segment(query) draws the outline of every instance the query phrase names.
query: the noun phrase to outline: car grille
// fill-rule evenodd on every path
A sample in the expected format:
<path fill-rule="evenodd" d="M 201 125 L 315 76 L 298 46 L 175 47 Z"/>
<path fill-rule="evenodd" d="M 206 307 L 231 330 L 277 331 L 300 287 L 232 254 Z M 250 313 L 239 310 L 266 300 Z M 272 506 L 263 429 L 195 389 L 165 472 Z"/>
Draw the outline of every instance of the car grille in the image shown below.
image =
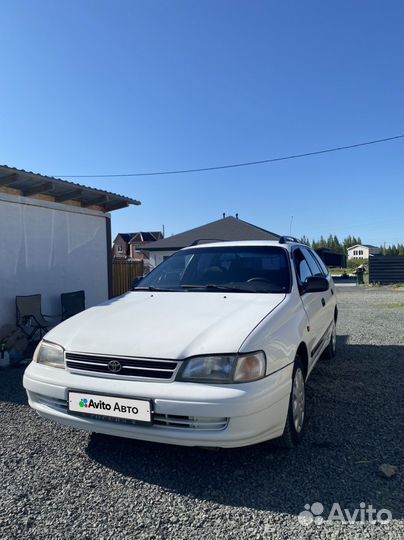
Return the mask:
<path fill-rule="evenodd" d="M 229 419 L 225 418 L 197 417 L 181 416 L 177 415 L 161 414 L 155 413 L 152 417 L 152 425 L 146 425 L 147 428 L 151 427 L 156 428 L 164 428 L 192 430 L 215 431 L 224 429 L 227 427 Z M 122 424 L 141 425 L 144 427 L 144 423 L 133 420 L 99 415 L 95 414 L 81 413 L 69 413 L 83 417 L 90 417 L 96 420 Z"/>
<path fill-rule="evenodd" d="M 37 402 L 51 408 L 58 410 L 63 411 L 67 410 L 68 405 L 66 400 L 50 397 L 52 396 L 46 396 L 42 395 L 32 392 L 30 392 L 31 397 Z"/>
<path fill-rule="evenodd" d="M 67 368 L 72 370 L 89 371 L 97 373 L 102 373 L 119 376 L 169 380 L 173 378 L 179 362 L 171 360 L 141 358 L 119 357 L 95 355 L 90 355 L 66 352 L 65 356 Z M 108 367 L 109 362 L 116 360 L 120 363 L 122 369 L 114 371 Z"/>
<path fill-rule="evenodd" d="M 229 418 L 205 417 L 196 417 L 162 414 L 155 413 L 153 417 L 153 424 L 163 427 L 188 429 L 203 430 L 221 430 L 226 428 L 228 423 Z"/>

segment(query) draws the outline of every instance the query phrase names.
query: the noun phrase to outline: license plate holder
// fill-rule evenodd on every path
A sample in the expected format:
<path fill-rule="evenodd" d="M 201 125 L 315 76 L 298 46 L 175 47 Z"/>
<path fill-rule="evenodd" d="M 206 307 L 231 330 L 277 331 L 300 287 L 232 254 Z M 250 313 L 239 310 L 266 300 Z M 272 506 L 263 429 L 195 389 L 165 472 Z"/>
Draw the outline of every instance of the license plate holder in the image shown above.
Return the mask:
<path fill-rule="evenodd" d="M 68 392 L 68 409 L 70 413 L 77 413 L 84 416 L 88 415 L 101 417 L 106 420 L 111 419 L 116 419 L 127 420 L 141 424 L 152 425 L 152 401 L 140 398 L 125 397 L 81 391 L 71 391 Z"/>

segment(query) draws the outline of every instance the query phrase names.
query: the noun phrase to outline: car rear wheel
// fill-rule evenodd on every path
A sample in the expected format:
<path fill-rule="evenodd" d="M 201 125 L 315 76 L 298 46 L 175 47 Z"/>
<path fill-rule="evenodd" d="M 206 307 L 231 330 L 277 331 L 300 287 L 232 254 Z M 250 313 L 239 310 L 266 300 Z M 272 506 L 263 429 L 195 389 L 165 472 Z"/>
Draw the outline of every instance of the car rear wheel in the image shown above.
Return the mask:
<path fill-rule="evenodd" d="M 292 378 L 292 386 L 285 429 L 283 434 L 279 441 L 281 447 L 286 448 L 293 448 L 299 443 L 302 437 L 305 424 L 305 405 L 306 401 L 305 396 L 305 373 L 301 359 L 297 356 L 295 360 Z"/>

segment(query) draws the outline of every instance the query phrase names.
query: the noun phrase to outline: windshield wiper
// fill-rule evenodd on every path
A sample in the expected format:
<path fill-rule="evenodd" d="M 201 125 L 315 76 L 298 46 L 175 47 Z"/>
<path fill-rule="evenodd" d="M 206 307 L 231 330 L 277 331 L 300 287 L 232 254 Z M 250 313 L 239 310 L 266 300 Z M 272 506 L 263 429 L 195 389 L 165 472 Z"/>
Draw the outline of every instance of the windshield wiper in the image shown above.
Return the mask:
<path fill-rule="evenodd" d="M 224 285 L 209 284 L 203 285 L 198 285 L 190 284 L 188 285 L 184 284 L 186 285 L 181 285 L 181 288 L 190 289 L 211 290 L 215 290 L 231 292 L 244 292 L 248 293 L 255 292 L 254 290 L 237 287 L 228 286 Z"/>
<path fill-rule="evenodd" d="M 174 290 L 172 289 L 166 289 L 152 286 L 144 287 L 140 286 L 142 287 L 136 287 L 131 291 L 148 291 L 157 292 L 155 291 L 162 292 L 168 292 Z"/>

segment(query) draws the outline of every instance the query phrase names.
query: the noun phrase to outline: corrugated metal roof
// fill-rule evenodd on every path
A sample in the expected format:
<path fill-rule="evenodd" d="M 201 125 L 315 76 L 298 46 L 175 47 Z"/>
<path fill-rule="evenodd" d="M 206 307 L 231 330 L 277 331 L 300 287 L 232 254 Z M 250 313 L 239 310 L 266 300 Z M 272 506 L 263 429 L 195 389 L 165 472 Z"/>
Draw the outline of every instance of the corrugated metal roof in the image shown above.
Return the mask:
<path fill-rule="evenodd" d="M 21 191 L 23 196 L 31 196 L 39 194 L 46 194 L 54 197 L 56 202 L 64 202 L 68 200 L 74 200 L 78 201 L 85 207 L 94 205 L 103 207 L 105 211 L 110 211 L 121 208 L 126 207 L 131 204 L 136 205 L 141 205 L 140 201 L 121 195 L 115 193 L 69 181 L 5 165 L 0 165 L 0 187 L 9 187 Z"/>

